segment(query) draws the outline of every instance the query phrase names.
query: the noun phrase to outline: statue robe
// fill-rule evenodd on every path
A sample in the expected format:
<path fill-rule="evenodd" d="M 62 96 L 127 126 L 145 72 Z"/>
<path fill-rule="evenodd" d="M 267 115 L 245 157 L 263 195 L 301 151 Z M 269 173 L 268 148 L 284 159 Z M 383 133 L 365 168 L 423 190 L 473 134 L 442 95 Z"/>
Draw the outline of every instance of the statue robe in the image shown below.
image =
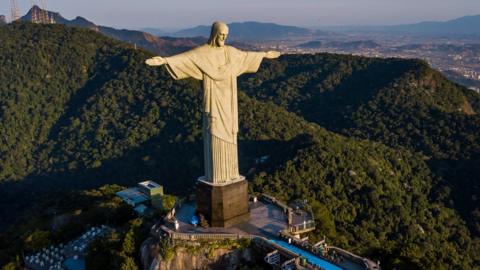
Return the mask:
<path fill-rule="evenodd" d="M 205 180 L 215 184 L 223 184 L 240 179 L 238 164 L 237 139 L 238 127 L 237 84 L 237 77 L 244 73 L 252 73 L 257 71 L 265 54 L 261 52 L 244 52 L 229 46 L 214 47 L 207 44 L 181 54 L 166 58 L 166 67 L 171 76 L 177 80 L 190 77 L 203 81 L 204 98 L 203 103 L 203 130 L 204 152 Z"/>

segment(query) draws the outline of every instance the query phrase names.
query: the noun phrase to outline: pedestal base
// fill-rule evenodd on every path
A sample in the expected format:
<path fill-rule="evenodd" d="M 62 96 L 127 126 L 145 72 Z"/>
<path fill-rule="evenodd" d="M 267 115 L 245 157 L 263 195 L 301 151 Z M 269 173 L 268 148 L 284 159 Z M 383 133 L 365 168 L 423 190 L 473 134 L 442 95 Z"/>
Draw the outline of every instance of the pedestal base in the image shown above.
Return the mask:
<path fill-rule="evenodd" d="M 209 183 L 201 181 L 197 181 L 197 209 L 199 213 L 203 214 L 208 221 L 211 227 L 229 227 L 249 220 L 250 216 L 248 205 L 248 183 L 245 179 L 228 184 L 222 185 L 213 185 Z"/>

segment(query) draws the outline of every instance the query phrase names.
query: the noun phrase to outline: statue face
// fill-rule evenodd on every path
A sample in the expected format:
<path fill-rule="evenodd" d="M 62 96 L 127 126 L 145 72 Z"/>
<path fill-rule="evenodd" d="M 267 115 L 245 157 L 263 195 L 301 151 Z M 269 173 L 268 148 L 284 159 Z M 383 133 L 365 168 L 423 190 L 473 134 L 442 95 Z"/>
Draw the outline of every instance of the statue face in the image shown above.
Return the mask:
<path fill-rule="evenodd" d="M 217 35 L 216 36 L 215 41 L 215 45 L 219 47 L 223 47 L 225 44 L 225 40 L 227 39 L 228 33 L 228 29 L 225 25 L 225 27 L 220 27 L 220 28 Z"/>

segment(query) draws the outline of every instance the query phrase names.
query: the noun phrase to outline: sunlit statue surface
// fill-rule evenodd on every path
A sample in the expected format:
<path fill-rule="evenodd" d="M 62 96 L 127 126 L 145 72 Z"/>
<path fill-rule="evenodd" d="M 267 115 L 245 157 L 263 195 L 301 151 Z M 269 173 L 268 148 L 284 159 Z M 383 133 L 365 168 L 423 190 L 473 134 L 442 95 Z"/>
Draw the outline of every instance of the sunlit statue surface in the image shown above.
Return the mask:
<path fill-rule="evenodd" d="M 165 65 L 171 76 L 177 80 L 191 77 L 203 81 L 204 98 L 203 103 L 203 131 L 205 176 L 199 180 L 216 185 L 222 185 L 245 179 L 239 174 L 237 144 L 238 120 L 237 89 L 237 77 L 244 73 L 252 73 L 257 71 L 263 58 L 278 58 L 281 54 L 275 51 L 263 52 L 245 52 L 224 44 L 228 34 L 228 26 L 222 22 L 215 22 L 212 26 L 210 37 L 207 43 L 184 53 L 165 58 L 158 56 L 146 60 L 146 64 L 153 66 Z"/>

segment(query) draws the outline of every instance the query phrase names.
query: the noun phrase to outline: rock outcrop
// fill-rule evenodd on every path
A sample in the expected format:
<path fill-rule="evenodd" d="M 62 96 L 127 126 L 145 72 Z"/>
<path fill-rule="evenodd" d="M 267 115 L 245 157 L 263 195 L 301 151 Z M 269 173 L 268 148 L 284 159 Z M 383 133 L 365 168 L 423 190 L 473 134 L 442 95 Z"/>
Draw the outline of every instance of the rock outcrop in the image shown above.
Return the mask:
<path fill-rule="evenodd" d="M 229 270 L 238 269 L 242 266 L 254 264 L 256 259 L 253 249 L 249 247 L 240 249 L 238 248 L 226 248 L 222 247 L 214 249 L 208 245 L 197 243 L 189 243 L 185 245 L 176 246 L 173 257 L 167 260 L 162 258 L 160 250 L 159 241 L 153 238 L 149 238 L 142 244 L 141 251 L 141 255 L 143 270 L 179 270 L 210 269 Z"/>

